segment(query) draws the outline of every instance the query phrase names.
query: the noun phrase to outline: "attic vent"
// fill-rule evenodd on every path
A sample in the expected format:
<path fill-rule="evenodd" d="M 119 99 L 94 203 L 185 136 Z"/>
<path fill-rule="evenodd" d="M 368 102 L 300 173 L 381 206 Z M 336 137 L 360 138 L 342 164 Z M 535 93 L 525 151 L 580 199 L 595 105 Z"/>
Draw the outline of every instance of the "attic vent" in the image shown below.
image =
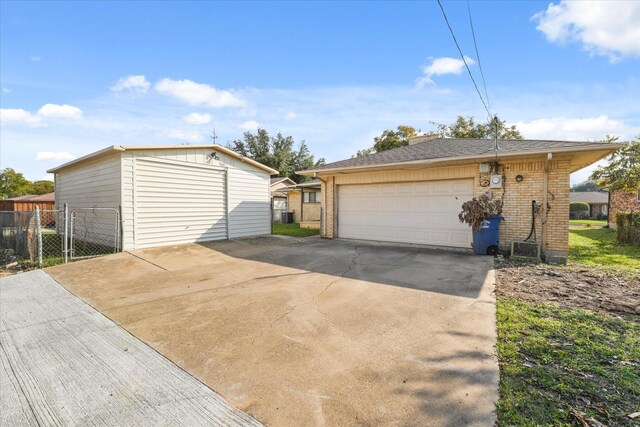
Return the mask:
<path fill-rule="evenodd" d="M 540 260 L 540 252 L 541 250 L 539 242 L 512 242 L 511 249 L 511 256 L 516 257 L 530 258 L 531 259 Z"/>

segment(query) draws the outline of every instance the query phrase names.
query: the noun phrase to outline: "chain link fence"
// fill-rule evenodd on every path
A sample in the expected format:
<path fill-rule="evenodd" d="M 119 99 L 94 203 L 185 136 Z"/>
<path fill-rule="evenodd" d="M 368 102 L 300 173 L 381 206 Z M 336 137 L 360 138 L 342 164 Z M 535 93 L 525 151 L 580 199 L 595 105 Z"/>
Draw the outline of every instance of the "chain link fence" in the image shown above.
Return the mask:
<path fill-rule="evenodd" d="M 17 262 L 32 262 L 40 267 L 61 264 L 70 260 L 88 258 L 118 252 L 120 248 L 120 231 L 119 210 L 109 208 L 91 208 L 75 209 L 70 212 L 66 206 L 61 210 L 51 210 L 19 211 L 0 211 L 0 267 Z"/>
<path fill-rule="evenodd" d="M 117 209 L 107 208 L 85 208 L 81 209 L 75 209 L 71 212 L 70 223 L 70 259 L 79 259 L 93 257 L 118 252 L 119 248 L 119 213 Z"/>

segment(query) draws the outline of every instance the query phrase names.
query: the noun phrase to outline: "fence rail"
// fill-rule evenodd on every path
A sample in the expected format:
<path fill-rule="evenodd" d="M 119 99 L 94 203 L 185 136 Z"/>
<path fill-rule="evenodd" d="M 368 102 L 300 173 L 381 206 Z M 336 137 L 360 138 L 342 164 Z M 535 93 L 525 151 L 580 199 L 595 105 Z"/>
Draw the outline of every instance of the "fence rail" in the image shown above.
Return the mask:
<path fill-rule="evenodd" d="M 0 267 L 16 261 L 30 261 L 36 263 L 39 267 L 58 264 L 72 260 L 98 256 L 120 251 L 120 225 L 119 210 L 110 208 L 87 208 L 75 209 L 70 212 L 66 204 L 63 210 L 40 210 L 38 206 L 32 211 L 0 211 Z"/>

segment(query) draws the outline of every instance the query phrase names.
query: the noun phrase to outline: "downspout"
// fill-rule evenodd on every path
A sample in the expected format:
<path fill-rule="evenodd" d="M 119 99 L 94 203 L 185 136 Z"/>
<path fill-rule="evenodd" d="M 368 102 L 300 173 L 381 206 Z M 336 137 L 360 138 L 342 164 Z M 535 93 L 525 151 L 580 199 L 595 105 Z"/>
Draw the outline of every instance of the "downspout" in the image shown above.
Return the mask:
<path fill-rule="evenodd" d="M 608 192 L 607 210 L 607 228 L 610 228 L 610 218 L 611 212 L 610 208 L 611 194 L 611 190 L 610 192 L 608 188 L 607 194 Z"/>
<path fill-rule="evenodd" d="M 548 198 L 548 175 L 550 163 L 553 157 L 552 153 L 547 153 L 547 157 L 544 168 L 543 177 L 543 201 L 541 233 L 541 249 L 543 254 L 546 254 L 546 230 Z"/>
<path fill-rule="evenodd" d="M 300 188 L 301 194 L 301 203 L 300 208 L 301 206 L 300 213 L 300 223 L 304 222 L 303 221 L 303 215 L 304 197 L 304 188 L 302 187 Z"/>
<path fill-rule="evenodd" d="M 321 212 L 321 231 L 322 237 L 326 237 L 326 225 L 327 193 L 327 181 L 317 176 L 317 173 L 314 173 L 314 178 L 315 178 L 322 182 L 325 186 L 325 190 L 323 196 L 324 201 L 323 202 L 323 207 L 324 207 Z"/>

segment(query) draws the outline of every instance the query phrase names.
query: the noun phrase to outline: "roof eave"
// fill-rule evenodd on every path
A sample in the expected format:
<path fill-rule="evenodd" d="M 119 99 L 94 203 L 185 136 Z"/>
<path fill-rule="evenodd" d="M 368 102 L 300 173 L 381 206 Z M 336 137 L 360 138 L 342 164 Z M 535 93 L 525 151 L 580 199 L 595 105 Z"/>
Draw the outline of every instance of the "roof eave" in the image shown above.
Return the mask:
<path fill-rule="evenodd" d="M 47 170 L 47 173 L 55 173 L 59 171 L 83 162 L 107 156 L 116 152 L 122 152 L 126 150 L 120 146 L 111 146 L 104 149 L 98 151 L 73 160 L 51 169 Z"/>
<path fill-rule="evenodd" d="M 300 171 L 296 171 L 296 174 L 307 176 L 315 176 L 319 174 L 330 174 L 333 172 L 344 173 L 365 171 L 368 169 L 378 169 L 399 167 L 403 166 L 428 165 L 458 161 L 491 159 L 496 157 L 495 151 L 494 153 L 478 155 L 429 159 L 381 164 L 377 165 L 367 165 L 326 169 L 312 169 Z M 599 143 L 580 146 L 579 148 L 575 147 L 549 148 L 549 149 L 530 151 L 523 151 L 508 153 L 502 153 L 498 152 L 498 157 L 512 157 L 532 155 L 543 155 L 549 153 L 569 153 L 576 152 L 608 149 L 608 153 L 603 155 L 602 158 L 625 145 L 618 143 Z"/>
<path fill-rule="evenodd" d="M 277 175 L 278 171 L 249 158 L 243 156 L 225 147 L 215 144 L 211 145 L 172 146 L 111 146 L 63 164 L 54 168 L 47 170 L 47 173 L 55 173 L 61 170 L 81 163 L 87 161 L 99 158 L 118 152 L 137 150 L 148 150 L 185 149 L 190 149 L 209 148 L 220 151 L 245 163 L 266 171 L 271 175 Z"/>

